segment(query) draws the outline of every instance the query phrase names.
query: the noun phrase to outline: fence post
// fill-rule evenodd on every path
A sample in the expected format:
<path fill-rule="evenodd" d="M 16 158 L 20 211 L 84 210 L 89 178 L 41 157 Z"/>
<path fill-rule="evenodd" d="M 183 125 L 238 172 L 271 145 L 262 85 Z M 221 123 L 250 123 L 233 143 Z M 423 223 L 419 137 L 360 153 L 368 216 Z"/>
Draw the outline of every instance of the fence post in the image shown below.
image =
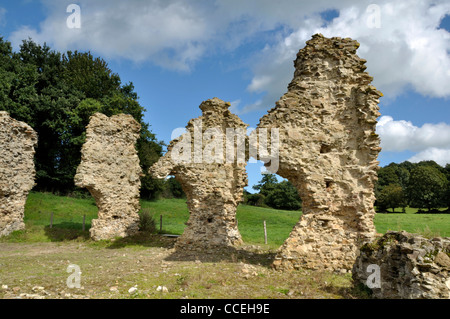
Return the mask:
<path fill-rule="evenodd" d="M 85 231 L 85 222 L 86 216 L 84 213 L 83 218 L 82 232 L 83 231 Z"/>
<path fill-rule="evenodd" d="M 160 215 L 160 233 L 162 233 L 163 223 L 163 215 Z"/>
<path fill-rule="evenodd" d="M 266 222 L 264 219 L 264 234 L 265 242 L 266 246 L 268 242 L 267 239 L 267 231 Z"/>

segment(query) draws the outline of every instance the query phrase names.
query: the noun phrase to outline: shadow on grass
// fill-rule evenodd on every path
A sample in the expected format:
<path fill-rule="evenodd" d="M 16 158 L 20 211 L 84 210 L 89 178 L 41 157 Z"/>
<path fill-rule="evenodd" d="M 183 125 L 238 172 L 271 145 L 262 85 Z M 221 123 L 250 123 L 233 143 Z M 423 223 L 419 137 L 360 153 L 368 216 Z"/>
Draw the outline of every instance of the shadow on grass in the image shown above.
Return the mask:
<path fill-rule="evenodd" d="M 372 299 L 372 290 L 371 290 L 362 284 L 357 285 L 353 283 L 350 287 L 338 287 L 331 285 L 325 285 L 320 288 L 322 291 L 333 294 L 342 296 L 345 299 Z"/>
<path fill-rule="evenodd" d="M 450 209 L 444 210 L 432 209 L 428 211 L 420 210 L 417 211 L 416 214 L 450 214 Z"/>
<path fill-rule="evenodd" d="M 110 242 L 105 248 L 112 249 L 117 249 L 124 248 L 128 246 L 156 247 L 171 249 L 174 245 L 177 239 L 164 237 L 158 234 L 146 232 L 140 232 L 135 235 L 123 238 L 119 238 L 115 240 Z"/>
<path fill-rule="evenodd" d="M 213 263 L 220 262 L 228 262 L 237 263 L 242 262 L 250 264 L 259 265 L 269 268 L 271 268 L 276 252 L 271 251 L 253 250 L 248 249 L 244 244 L 243 246 L 235 248 L 232 247 L 220 248 L 208 251 L 193 251 L 177 250 L 165 259 L 168 261 L 196 261 Z"/>
<path fill-rule="evenodd" d="M 90 236 L 89 235 L 89 231 L 82 231 L 82 223 L 65 222 L 61 222 L 63 223 L 53 225 L 53 227 L 47 226 L 44 227 L 45 235 L 53 242 L 58 242 L 76 240 L 89 240 Z"/>

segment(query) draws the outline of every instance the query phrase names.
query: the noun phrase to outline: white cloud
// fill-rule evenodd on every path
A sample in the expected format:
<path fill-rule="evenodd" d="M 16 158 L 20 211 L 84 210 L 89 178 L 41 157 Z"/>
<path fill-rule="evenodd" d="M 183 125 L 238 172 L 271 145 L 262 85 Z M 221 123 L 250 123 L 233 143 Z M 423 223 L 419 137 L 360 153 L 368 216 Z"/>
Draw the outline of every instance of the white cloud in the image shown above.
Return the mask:
<path fill-rule="evenodd" d="M 380 136 L 381 140 L 381 147 L 386 151 L 398 151 L 398 152 L 407 150 L 416 152 L 423 151 L 429 148 L 446 148 L 450 149 L 450 125 L 445 123 L 431 124 L 427 123 L 420 127 L 414 126 L 411 122 L 402 120 L 395 122 L 391 116 L 384 116 L 380 118 L 377 127 L 377 132 Z"/>
<path fill-rule="evenodd" d="M 368 71 L 374 78 L 373 84 L 384 93 L 385 97 L 391 100 L 408 88 L 412 88 L 420 94 L 435 97 L 450 97 L 450 33 L 443 29 L 438 29 L 440 22 L 450 11 L 450 2 L 425 0 L 419 1 L 402 0 L 392 1 L 386 0 L 377 2 L 380 8 L 381 28 L 370 28 L 371 11 L 365 12 L 370 2 L 364 1 L 353 1 L 352 3 L 338 4 L 339 16 L 325 26 L 322 20 L 312 15 L 305 19 L 303 24 L 275 44 L 265 48 L 254 68 L 254 77 L 248 88 L 250 92 L 266 90 L 267 94 L 259 104 L 262 108 L 269 109 L 284 92 L 293 75 L 293 61 L 299 49 L 304 47 L 306 41 L 310 39 L 312 34 L 321 33 L 326 36 L 350 37 L 359 41 L 361 45 L 357 54 L 367 60 Z M 259 106 L 254 104 L 246 107 L 242 111 L 249 111 Z"/>
<path fill-rule="evenodd" d="M 450 162 L 450 125 L 445 123 L 432 124 L 427 123 L 420 127 L 415 126 L 411 122 L 402 120 L 396 121 L 390 116 L 384 116 L 380 118 L 377 127 L 377 133 L 380 135 L 382 151 L 388 151 L 397 152 L 406 151 L 419 152 L 408 160 L 412 162 L 417 162 L 423 160 L 433 160 L 442 165 Z"/>
<path fill-rule="evenodd" d="M 439 164 L 439 165 L 444 166 L 447 164 L 450 164 L 450 149 L 446 149 L 430 148 L 415 155 L 411 157 L 408 161 L 415 163 L 422 161 L 428 160 L 432 160 Z"/>
<path fill-rule="evenodd" d="M 213 1 L 155 0 L 144 1 L 138 0 L 78 0 L 82 13 L 82 29 L 70 29 L 66 27 L 66 8 L 73 0 L 41 0 L 47 8 L 48 16 L 36 30 L 24 25 L 13 33 L 10 39 L 16 47 L 29 36 L 39 43 L 46 42 L 59 50 L 73 49 L 93 51 L 107 58 L 124 58 L 138 62 L 149 61 L 165 68 L 180 70 L 190 70 L 199 59 L 218 50 L 233 50 L 249 39 L 254 39 L 269 30 L 266 48 L 255 57 L 249 58 L 254 75 L 248 86 L 248 92 L 267 93 L 261 100 L 244 107 L 242 111 L 271 108 L 284 92 L 293 75 L 293 61 L 297 52 L 313 34 L 319 32 L 327 36 L 352 37 L 362 43 L 357 53 L 368 61 L 368 71 L 375 79 L 374 84 L 389 98 L 393 98 L 407 88 L 411 87 L 421 94 L 436 97 L 450 97 L 450 33 L 443 29 L 438 29 L 441 19 L 450 12 L 450 2 L 443 0 L 377 0 L 381 14 L 381 28 L 370 28 L 367 22 L 371 15 L 366 10 L 372 0 L 323 0 L 309 1 L 287 0 L 282 1 L 264 0 L 217 0 Z M 319 14 L 326 10 L 337 10 L 340 15 L 328 24 Z"/>
<path fill-rule="evenodd" d="M 81 18 L 82 24 L 80 29 L 71 29 L 66 26 L 67 17 L 71 14 L 66 13 L 66 7 L 72 1 L 46 0 L 45 4 L 48 9 L 49 15 L 40 25 L 38 30 L 24 26 L 12 33 L 10 39 L 16 48 L 25 39 L 30 36 L 38 43 L 47 42 L 57 49 L 62 50 L 72 49 L 85 50 L 91 50 L 110 58 L 125 58 L 137 62 L 141 62 L 149 60 L 166 68 L 186 70 L 200 57 L 204 54 L 206 41 L 210 40 L 213 34 L 205 18 L 205 10 L 200 7 L 184 1 L 166 0 L 141 1 L 137 0 L 123 1 L 116 0 L 100 1 L 83 0 L 77 1 L 81 8 Z"/>

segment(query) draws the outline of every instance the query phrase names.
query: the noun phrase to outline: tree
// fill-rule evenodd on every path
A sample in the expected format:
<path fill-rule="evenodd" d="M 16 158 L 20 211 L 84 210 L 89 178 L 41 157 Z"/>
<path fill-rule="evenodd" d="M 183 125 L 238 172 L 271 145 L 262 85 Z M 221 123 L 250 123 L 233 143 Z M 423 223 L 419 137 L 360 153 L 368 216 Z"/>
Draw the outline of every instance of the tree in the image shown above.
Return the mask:
<path fill-rule="evenodd" d="M 165 198 L 185 198 L 186 196 L 184 192 L 180 183 L 174 178 L 176 177 L 170 177 L 164 181 L 162 181 L 162 197 Z"/>
<path fill-rule="evenodd" d="M 403 189 L 400 185 L 396 184 L 390 184 L 387 186 L 383 187 L 377 198 L 377 205 L 379 210 L 385 210 L 391 208 L 393 213 L 395 212 L 395 208 L 399 207 L 403 208 L 407 206 L 407 202 L 404 193 Z"/>
<path fill-rule="evenodd" d="M 249 205 L 262 206 L 262 202 L 269 207 L 277 209 L 292 210 L 299 210 L 301 207 L 301 200 L 295 187 L 288 181 L 284 181 L 279 184 L 275 174 L 264 174 L 260 182 L 252 187 L 254 188 L 252 189 L 259 190 L 259 194 L 246 194 L 246 201 Z"/>
<path fill-rule="evenodd" d="M 439 207 L 442 205 L 444 195 L 447 188 L 447 180 L 444 174 L 439 171 L 436 167 L 425 165 L 419 165 L 411 171 L 407 193 L 410 204 L 410 206 L 420 208 L 427 208 L 428 210 Z"/>
<path fill-rule="evenodd" d="M 444 196 L 444 202 L 449 209 L 450 211 L 450 164 L 446 164 L 445 169 L 445 173 L 447 180 L 447 189 Z"/>
<path fill-rule="evenodd" d="M 276 209 L 291 210 L 297 210 L 301 209 L 302 205 L 300 197 L 299 197 L 297 189 L 288 181 L 282 181 L 281 183 L 277 183 L 274 187 L 265 198 L 265 204 L 271 207 Z"/>
<path fill-rule="evenodd" d="M 244 199 L 244 204 L 252 206 L 262 207 L 267 206 L 264 204 L 265 196 L 259 193 L 257 193 L 253 194 L 245 190 L 243 195 Z"/>
<path fill-rule="evenodd" d="M 275 175 L 276 174 L 264 174 L 262 179 L 257 184 L 253 186 L 253 189 L 258 190 L 261 195 L 267 196 L 275 187 L 278 183 L 278 181 Z"/>

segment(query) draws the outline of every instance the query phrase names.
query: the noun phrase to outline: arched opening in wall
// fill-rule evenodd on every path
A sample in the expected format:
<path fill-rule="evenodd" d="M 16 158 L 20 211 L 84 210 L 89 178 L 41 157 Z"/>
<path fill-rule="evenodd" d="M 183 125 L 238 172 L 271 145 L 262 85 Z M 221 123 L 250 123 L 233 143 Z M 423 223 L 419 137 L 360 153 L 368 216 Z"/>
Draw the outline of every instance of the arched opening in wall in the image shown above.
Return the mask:
<path fill-rule="evenodd" d="M 169 175 L 164 179 L 158 180 L 160 190 L 153 200 L 149 200 L 147 199 L 141 200 L 141 208 L 140 215 L 146 212 L 150 215 L 154 222 L 157 233 L 165 235 L 175 236 L 179 236 L 183 234 L 187 222 L 189 218 L 189 212 L 186 200 L 186 195 L 180 182 L 173 176 Z"/>
<path fill-rule="evenodd" d="M 302 202 L 297 190 L 289 181 L 276 174 L 262 174 L 260 170 L 264 170 L 264 166 L 262 162 L 249 161 L 247 165 L 248 181 L 248 186 L 244 189 L 243 202 L 238 206 L 236 216 L 238 223 L 238 227 L 245 244 L 265 244 L 264 221 L 265 221 L 267 236 L 267 242 L 270 247 L 275 249 L 283 244 L 298 221 L 302 213 L 301 209 Z"/>

